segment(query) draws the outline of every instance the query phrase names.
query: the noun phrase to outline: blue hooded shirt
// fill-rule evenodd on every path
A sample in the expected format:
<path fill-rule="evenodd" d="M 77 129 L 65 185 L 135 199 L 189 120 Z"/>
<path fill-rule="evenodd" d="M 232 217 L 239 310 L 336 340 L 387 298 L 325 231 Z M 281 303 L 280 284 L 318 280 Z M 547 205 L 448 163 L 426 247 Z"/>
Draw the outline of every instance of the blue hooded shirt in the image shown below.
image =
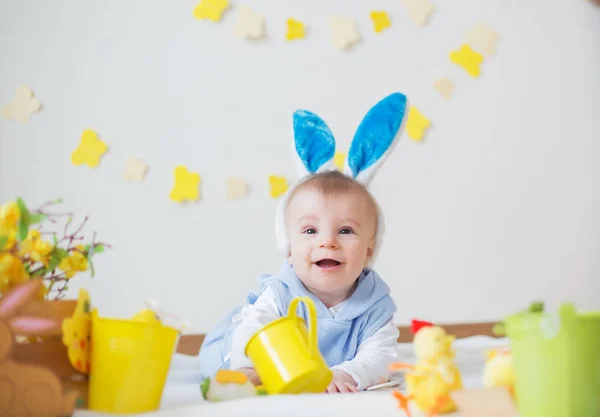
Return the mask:
<path fill-rule="evenodd" d="M 366 268 L 360 273 L 355 291 L 341 306 L 335 317 L 327 306 L 307 289 L 294 271 L 292 266 L 286 262 L 276 275 L 260 275 L 258 292 L 248 294 L 247 304 L 253 304 L 268 286 L 275 293 L 278 311 L 281 317 L 287 315 L 288 306 L 293 298 L 303 296 L 312 298 L 317 310 L 318 346 L 329 367 L 335 366 L 354 358 L 361 343 L 373 335 L 391 319 L 396 311 L 396 307 L 390 295 L 390 289 L 375 271 Z M 201 379 L 212 376 L 220 369 L 229 369 L 229 354 L 235 326 L 232 322 L 233 317 L 241 311 L 242 305 L 231 310 L 206 336 L 199 354 Z M 300 303 L 298 315 L 308 322 L 307 309 Z"/>

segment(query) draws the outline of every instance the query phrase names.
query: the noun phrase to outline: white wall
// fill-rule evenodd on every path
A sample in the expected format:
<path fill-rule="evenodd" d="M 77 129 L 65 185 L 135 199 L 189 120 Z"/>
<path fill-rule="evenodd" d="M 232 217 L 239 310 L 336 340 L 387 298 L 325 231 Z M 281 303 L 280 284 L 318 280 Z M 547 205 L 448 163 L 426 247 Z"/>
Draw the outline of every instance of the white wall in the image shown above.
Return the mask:
<path fill-rule="evenodd" d="M 275 271 L 281 260 L 275 252 L 273 218 L 276 202 L 268 197 L 268 174 L 295 175 L 289 150 L 290 114 L 299 106 L 319 112 L 335 131 L 340 148 L 346 148 L 363 113 L 382 96 L 399 89 L 435 123 L 423 143 L 417 144 L 405 136 L 371 187 L 387 215 L 387 232 L 376 268 L 391 286 L 399 308 L 398 323 L 416 316 L 442 322 L 498 319 L 538 298 L 551 304 L 570 299 L 583 308 L 600 308 L 600 135 L 600 9 L 583 0 L 477 0 L 433 1 L 438 10 L 428 28 L 416 28 L 397 0 L 246 1 L 267 16 L 269 41 L 250 45 L 233 36 L 235 16 L 232 12 L 218 25 L 197 21 L 191 16 L 196 1 L 0 1 L 0 7 L 0 103 L 9 102 L 17 85 L 31 85 L 45 108 L 26 125 L 0 120 L 0 197 L 4 200 L 21 194 L 32 206 L 59 196 L 81 216 L 91 213 L 90 228 L 115 247 L 96 261 L 97 278 L 76 280 L 91 289 L 94 304 L 106 315 L 132 315 L 149 295 L 157 297 L 165 306 L 191 319 L 199 331 L 207 331 L 220 315 L 254 289 L 258 273 Z M 467 30 L 480 21 L 491 23 L 502 35 L 497 55 L 485 61 L 482 78 L 473 80 L 447 60 L 450 51 L 460 46 Z M 350 54 L 329 47 L 326 16 L 344 13 L 358 18 L 365 41 Z M 202 174 L 202 202 L 180 208 L 168 199 L 174 167 L 182 163 Z M 85 127 L 95 129 L 111 148 L 98 170 L 71 166 L 69 159 Z M 151 167 L 145 183 L 129 185 L 120 179 L 128 156 L 142 157 Z M 245 201 L 226 201 L 224 183 L 227 175 L 238 175 L 250 181 L 253 193 Z M 310 23 L 310 36 L 303 42 L 289 45 L 282 40 L 288 15 Z M 370 8 L 385 8 L 395 23 L 388 32 L 375 36 L 368 21 Z M 459 84 L 454 98 L 446 103 L 431 88 L 433 80 L 448 75 Z M 76 281 L 69 295 L 76 296 Z"/>

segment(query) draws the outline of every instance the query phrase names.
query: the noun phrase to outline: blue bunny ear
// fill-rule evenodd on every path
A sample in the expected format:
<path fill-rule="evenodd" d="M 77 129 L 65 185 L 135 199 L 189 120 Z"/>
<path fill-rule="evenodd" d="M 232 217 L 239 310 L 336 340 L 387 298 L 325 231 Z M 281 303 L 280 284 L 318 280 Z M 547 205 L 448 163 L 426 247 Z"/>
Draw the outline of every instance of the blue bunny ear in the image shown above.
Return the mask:
<path fill-rule="evenodd" d="M 406 96 L 400 93 L 393 93 L 382 100 L 370 109 L 361 122 L 356 132 L 350 147 L 347 158 L 345 173 L 364 185 L 368 185 L 376 172 L 383 163 L 400 137 L 401 127 L 405 118 L 407 101 Z"/>
<path fill-rule="evenodd" d="M 335 140 L 331 131 L 327 125 L 320 117 L 313 113 L 305 110 L 298 110 L 293 114 L 294 153 L 297 157 L 297 170 L 299 178 L 330 168 L 335 154 Z"/>

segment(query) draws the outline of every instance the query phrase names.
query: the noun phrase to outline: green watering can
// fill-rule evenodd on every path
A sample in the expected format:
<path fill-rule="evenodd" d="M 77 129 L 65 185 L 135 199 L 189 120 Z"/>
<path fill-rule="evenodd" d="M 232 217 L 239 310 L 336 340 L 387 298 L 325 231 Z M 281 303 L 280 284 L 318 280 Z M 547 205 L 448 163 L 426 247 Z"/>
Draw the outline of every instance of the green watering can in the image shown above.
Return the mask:
<path fill-rule="evenodd" d="M 510 316 L 501 325 L 499 331 L 509 337 L 512 353 L 516 379 L 515 387 L 516 399 L 521 417 L 600 417 L 600 312 L 578 313 L 571 304 L 563 304 L 557 313 L 544 312 L 543 304 L 537 302 L 527 311 Z"/>

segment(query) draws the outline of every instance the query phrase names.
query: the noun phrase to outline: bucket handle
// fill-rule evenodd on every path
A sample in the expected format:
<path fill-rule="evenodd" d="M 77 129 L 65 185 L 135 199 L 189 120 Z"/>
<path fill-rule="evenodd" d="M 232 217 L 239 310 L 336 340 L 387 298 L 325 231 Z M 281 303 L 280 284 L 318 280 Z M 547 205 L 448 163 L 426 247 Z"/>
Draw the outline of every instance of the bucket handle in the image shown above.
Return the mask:
<path fill-rule="evenodd" d="M 309 329 L 308 346 L 311 357 L 317 357 L 320 353 L 318 348 L 317 329 L 317 313 L 315 304 L 309 297 L 303 296 L 294 298 L 290 303 L 288 310 L 288 318 L 293 319 L 297 318 L 297 308 L 299 303 L 302 302 L 307 307 L 308 311 Z"/>

